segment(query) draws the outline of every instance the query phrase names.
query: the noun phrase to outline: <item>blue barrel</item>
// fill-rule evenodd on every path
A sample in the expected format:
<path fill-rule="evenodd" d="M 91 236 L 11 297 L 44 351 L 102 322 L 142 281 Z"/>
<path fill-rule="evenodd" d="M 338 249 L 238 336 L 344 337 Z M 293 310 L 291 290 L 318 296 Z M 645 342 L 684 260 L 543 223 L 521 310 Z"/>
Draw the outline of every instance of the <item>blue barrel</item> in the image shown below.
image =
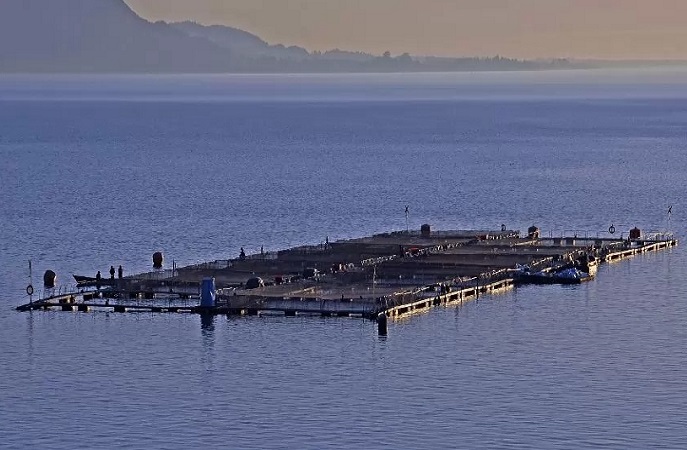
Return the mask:
<path fill-rule="evenodd" d="M 202 282 L 201 289 L 201 307 L 214 307 L 215 305 L 216 291 L 214 278 L 204 278 Z"/>

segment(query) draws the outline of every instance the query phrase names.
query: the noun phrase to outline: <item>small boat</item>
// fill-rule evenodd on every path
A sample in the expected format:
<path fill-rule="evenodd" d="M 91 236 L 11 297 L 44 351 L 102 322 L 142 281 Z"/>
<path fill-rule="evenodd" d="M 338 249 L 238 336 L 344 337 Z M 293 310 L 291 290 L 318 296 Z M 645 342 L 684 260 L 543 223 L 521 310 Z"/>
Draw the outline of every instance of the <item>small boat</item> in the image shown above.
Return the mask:
<path fill-rule="evenodd" d="M 73 275 L 73 279 L 74 278 L 78 286 L 86 287 L 91 286 L 98 286 L 96 285 L 105 286 L 109 286 L 114 284 L 114 279 L 106 279 L 102 278 L 98 282 L 97 278 L 77 275 Z"/>
<path fill-rule="evenodd" d="M 565 284 L 563 285 L 578 284 L 592 280 L 595 276 L 576 268 L 566 268 L 556 271 L 543 271 L 531 273 L 522 271 L 517 274 L 516 279 L 520 284 Z"/>

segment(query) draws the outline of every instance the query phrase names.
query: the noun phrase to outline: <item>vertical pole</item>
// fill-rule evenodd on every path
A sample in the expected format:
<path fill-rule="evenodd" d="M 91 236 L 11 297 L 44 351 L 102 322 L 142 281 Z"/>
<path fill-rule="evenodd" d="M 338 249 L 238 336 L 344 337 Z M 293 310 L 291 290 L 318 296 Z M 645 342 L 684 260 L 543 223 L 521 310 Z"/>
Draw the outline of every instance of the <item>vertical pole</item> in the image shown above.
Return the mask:
<path fill-rule="evenodd" d="M 667 226 L 666 233 L 668 233 L 671 231 L 670 227 L 672 212 L 672 205 L 671 205 L 668 210 L 667 219 Z M 666 239 L 666 237 L 663 238 Z"/>
<path fill-rule="evenodd" d="M 34 303 L 33 302 L 32 299 L 33 293 L 32 270 L 32 262 L 33 261 L 29 260 L 29 277 L 30 283 L 28 284 L 32 287 L 30 295 L 30 304 Z"/>

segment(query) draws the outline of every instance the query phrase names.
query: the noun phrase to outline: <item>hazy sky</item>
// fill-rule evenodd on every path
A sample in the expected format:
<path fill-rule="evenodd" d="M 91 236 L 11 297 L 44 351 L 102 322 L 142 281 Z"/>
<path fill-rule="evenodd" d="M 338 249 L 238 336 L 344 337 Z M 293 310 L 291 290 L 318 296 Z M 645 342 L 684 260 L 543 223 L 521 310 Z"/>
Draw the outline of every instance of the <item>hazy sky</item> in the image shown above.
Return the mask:
<path fill-rule="evenodd" d="M 500 55 L 516 57 L 576 57 L 661 59 L 666 58 L 687 59 L 687 0 L 126 0 L 133 9 L 148 20 L 193 20 L 206 24 L 223 24 L 237 27 L 257 34 L 269 42 L 303 46 L 311 50 L 323 50 L 335 48 L 381 53 L 388 49 L 394 54 L 407 51 L 413 54 L 457 56 L 472 55 Z"/>

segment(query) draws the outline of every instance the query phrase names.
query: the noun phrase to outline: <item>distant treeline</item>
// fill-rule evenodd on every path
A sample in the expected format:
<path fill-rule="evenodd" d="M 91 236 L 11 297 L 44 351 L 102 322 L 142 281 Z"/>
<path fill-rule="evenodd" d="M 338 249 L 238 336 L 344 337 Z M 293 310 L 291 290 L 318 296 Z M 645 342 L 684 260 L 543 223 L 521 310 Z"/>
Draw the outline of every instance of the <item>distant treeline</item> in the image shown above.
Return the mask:
<path fill-rule="evenodd" d="M 233 69 L 239 72 L 289 72 L 296 73 L 319 72 L 360 72 L 364 73 L 381 72 L 444 72 L 467 71 L 499 71 L 563 69 L 583 66 L 578 64 L 574 64 L 565 59 L 543 60 L 519 60 L 497 56 L 489 58 L 470 57 L 460 58 L 425 57 L 413 57 L 408 54 L 393 57 L 389 55 L 381 56 L 362 56 L 356 59 L 344 58 L 338 58 L 333 55 L 313 53 L 297 59 L 282 58 L 271 56 L 262 56 L 235 62 Z"/>

